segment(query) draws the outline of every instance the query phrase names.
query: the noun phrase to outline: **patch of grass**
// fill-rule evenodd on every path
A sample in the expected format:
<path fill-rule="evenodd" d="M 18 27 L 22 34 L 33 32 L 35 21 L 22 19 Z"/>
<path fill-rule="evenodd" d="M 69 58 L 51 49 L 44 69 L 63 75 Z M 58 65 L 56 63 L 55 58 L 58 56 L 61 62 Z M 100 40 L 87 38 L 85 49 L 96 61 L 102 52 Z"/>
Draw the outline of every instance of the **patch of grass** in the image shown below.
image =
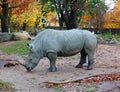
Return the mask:
<path fill-rule="evenodd" d="M 36 78 L 31 78 L 32 80 L 36 80 Z"/>
<path fill-rule="evenodd" d="M 85 92 L 95 92 L 95 90 L 88 90 Z"/>
<path fill-rule="evenodd" d="M 8 54 L 14 54 L 23 55 L 27 55 L 28 54 L 28 50 L 27 43 L 29 43 L 29 41 L 25 40 L 21 40 L 23 41 L 19 41 L 11 45 L 3 47 L 2 50 L 4 52 Z"/>
<path fill-rule="evenodd" d="M 55 86 L 54 89 L 57 90 L 61 90 L 63 89 L 59 86 Z"/>
<path fill-rule="evenodd" d="M 1 79 L 0 81 L 0 90 L 4 91 L 15 92 L 15 88 L 12 87 L 12 83 L 8 82 L 3 82 Z"/>
<path fill-rule="evenodd" d="M 66 92 L 66 89 L 65 91 L 62 87 L 58 86 L 55 86 L 54 89 L 61 92 Z"/>
<path fill-rule="evenodd" d="M 106 39 L 111 38 L 117 38 L 115 39 L 120 38 L 120 34 L 113 34 L 112 32 L 109 32 L 101 34 L 102 37 Z"/>

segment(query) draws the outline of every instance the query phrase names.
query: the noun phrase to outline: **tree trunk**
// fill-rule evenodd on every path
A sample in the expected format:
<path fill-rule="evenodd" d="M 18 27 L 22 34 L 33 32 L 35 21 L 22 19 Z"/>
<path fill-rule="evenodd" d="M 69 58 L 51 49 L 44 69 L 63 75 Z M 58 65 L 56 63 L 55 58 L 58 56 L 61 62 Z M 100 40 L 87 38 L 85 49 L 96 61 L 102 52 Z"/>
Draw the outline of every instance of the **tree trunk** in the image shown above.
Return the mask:
<path fill-rule="evenodd" d="M 56 2 L 57 4 L 56 0 L 54 0 L 55 9 L 57 13 L 59 20 L 59 25 L 62 29 L 63 25 L 63 17 L 62 19 L 61 15 L 63 12 L 61 9 L 61 4 L 59 0 L 58 4 L 59 6 L 57 6 L 57 5 Z M 58 9 L 57 7 L 58 7 L 60 8 Z"/>
<path fill-rule="evenodd" d="M 59 24 L 62 29 L 63 26 L 63 20 L 60 16 L 59 18 Z"/>
<path fill-rule="evenodd" d="M 22 31 L 26 31 L 27 25 L 26 20 L 23 22 Z"/>
<path fill-rule="evenodd" d="M 76 17 L 76 12 L 73 10 L 71 10 L 71 12 L 67 21 L 65 21 L 66 27 L 68 29 L 70 29 L 77 28 L 77 24 L 76 20 L 77 22 Z"/>
<path fill-rule="evenodd" d="M 60 1 L 62 0 L 58 0 L 57 5 L 58 3 L 58 8 L 55 3 L 56 9 L 56 11 L 60 11 L 56 13 L 58 13 L 58 14 L 60 26 L 64 26 L 62 25 L 65 24 L 66 29 L 70 29 L 77 28 L 78 27 L 77 14 L 77 9 L 75 7 L 76 4 L 78 4 L 76 1 L 76 0 L 73 1 L 65 0 Z"/>
<path fill-rule="evenodd" d="M 8 32 L 9 31 L 8 28 L 8 4 L 4 4 L 0 7 L 2 7 L 2 13 L 1 20 L 1 24 L 2 32 Z"/>

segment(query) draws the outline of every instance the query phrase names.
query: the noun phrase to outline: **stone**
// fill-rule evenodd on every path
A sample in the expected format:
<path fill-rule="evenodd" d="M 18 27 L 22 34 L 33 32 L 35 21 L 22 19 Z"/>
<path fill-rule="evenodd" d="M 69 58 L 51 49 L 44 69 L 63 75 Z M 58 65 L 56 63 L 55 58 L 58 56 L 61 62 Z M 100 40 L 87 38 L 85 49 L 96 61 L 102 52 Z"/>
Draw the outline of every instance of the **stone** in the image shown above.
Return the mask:
<path fill-rule="evenodd" d="M 116 38 L 112 38 L 109 43 L 112 44 L 120 44 L 120 43 Z"/>
<path fill-rule="evenodd" d="M 17 32 L 12 34 L 12 36 L 11 40 L 21 40 L 30 39 L 31 38 L 28 32 L 24 31 L 20 32 Z"/>
<path fill-rule="evenodd" d="M 11 39 L 12 35 L 13 34 L 5 33 L 0 33 L 0 42 L 10 41 L 9 40 Z"/>

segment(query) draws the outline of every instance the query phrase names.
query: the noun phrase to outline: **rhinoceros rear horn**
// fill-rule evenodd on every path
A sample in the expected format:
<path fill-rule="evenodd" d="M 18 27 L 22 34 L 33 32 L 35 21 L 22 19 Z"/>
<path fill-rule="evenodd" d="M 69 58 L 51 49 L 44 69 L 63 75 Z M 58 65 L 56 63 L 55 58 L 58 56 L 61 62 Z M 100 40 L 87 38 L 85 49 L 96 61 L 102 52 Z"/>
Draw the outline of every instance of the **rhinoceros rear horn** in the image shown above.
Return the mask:
<path fill-rule="evenodd" d="M 21 57 L 17 57 L 17 61 L 22 65 L 24 66 L 25 65 L 27 60 L 28 60 L 28 58 L 24 56 L 19 56 Z"/>

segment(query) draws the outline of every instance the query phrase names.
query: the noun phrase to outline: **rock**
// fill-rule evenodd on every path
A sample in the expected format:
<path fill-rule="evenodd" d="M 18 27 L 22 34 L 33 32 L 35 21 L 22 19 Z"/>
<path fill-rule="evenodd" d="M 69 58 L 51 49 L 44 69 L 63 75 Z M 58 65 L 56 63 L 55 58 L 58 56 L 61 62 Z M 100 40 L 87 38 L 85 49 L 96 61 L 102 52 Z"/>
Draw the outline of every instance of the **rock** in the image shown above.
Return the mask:
<path fill-rule="evenodd" d="M 13 34 L 7 33 L 0 33 L 0 42 L 9 41 L 11 39 L 12 35 Z"/>
<path fill-rule="evenodd" d="M 113 38 L 112 38 L 109 43 L 110 44 L 120 44 L 120 43 L 117 39 Z"/>
<path fill-rule="evenodd" d="M 8 33 L 0 33 L 0 42 L 3 42 L 12 40 L 16 41 L 17 40 L 27 40 L 25 39 L 29 40 L 28 39 L 30 40 L 31 38 L 29 34 L 27 33 L 29 32 L 23 31 L 22 32 Z"/>
<path fill-rule="evenodd" d="M 30 39 L 31 38 L 29 34 L 27 33 L 29 32 L 23 31 L 21 32 L 13 33 L 12 36 L 11 40 L 21 40 Z"/>
<path fill-rule="evenodd" d="M 120 42 L 115 38 L 108 38 L 110 39 L 106 39 L 105 42 L 107 44 L 120 44 Z"/>
<path fill-rule="evenodd" d="M 95 35 L 99 44 L 120 44 L 120 42 L 115 38 L 110 38 L 104 39 L 100 36 L 99 35 Z"/>

